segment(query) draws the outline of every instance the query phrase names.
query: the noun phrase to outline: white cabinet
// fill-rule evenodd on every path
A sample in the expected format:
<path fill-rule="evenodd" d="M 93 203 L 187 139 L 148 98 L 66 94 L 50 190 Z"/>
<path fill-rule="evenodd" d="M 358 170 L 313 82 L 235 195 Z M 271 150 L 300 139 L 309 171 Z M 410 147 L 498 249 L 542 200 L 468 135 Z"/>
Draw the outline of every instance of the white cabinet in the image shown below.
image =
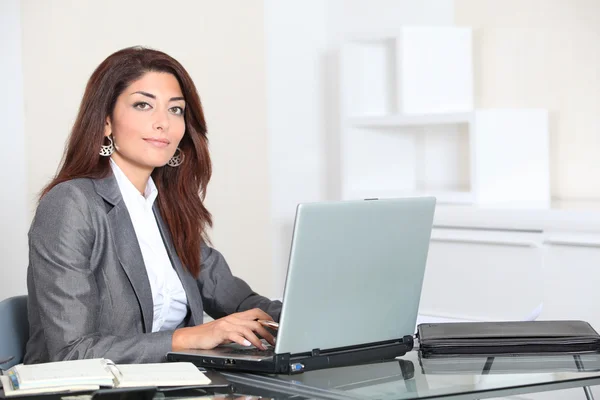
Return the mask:
<path fill-rule="evenodd" d="M 522 207 L 548 207 L 551 201 L 550 180 L 550 153 L 548 123 L 549 118 L 547 110 L 537 109 L 490 109 L 476 111 L 471 131 L 471 181 L 476 203 L 489 205 L 494 204 L 503 204 L 518 205 Z"/>
<path fill-rule="evenodd" d="M 433 229 L 419 313 L 427 315 L 470 320 L 527 320 L 542 301 L 543 285 L 541 279 L 543 256 L 541 232 L 438 228 Z"/>
<path fill-rule="evenodd" d="M 579 211 L 555 209 L 543 211 L 478 209 L 471 207 L 447 206 L 438 211 L 432 236 L 419 314 L 449 319 L 468 320 L 524 320 L 543 300 L 543 309 L 537 320 L 551 320 L 578 319 L 587 321 L 600 332 L 600 289 L 600 223 L 598 210 Z M 550 400 L 586 398 L 582 387 L 557 391 L 525 394 L 503 398 L 513 400 Z M 501 375 L 481 376 L 479 382 L 483 388 L 488 380 L 503 379 Z M 600 395 L 600 385 L 591 388 L 597 399 Z"/>
<path fill-rule="evenodd" d="M 600 234 L 588 233 L 569 233 L 553 234 L 549 233 L 545 239 L 546 253 L 546 258 L 544 276 L 544 289 L 545 307 L 541 317 L 545 319 L 579 319 L 589 321 L 595 329 L 600 331 Z"/>
<path fill-rule="evenodd" d="M 402 114 L 454 113 L 473 110 L 473 85 L 472 32 L 470 28 L 460 27 L 415 27 L 401 27 L 396 34 L 385 36 L 365 36 L 352 38 L 346 42 L 342 49 L 342 75 L 345 95 L 342 100 L 346 115 L 353 116 L 365 116 Z"/>

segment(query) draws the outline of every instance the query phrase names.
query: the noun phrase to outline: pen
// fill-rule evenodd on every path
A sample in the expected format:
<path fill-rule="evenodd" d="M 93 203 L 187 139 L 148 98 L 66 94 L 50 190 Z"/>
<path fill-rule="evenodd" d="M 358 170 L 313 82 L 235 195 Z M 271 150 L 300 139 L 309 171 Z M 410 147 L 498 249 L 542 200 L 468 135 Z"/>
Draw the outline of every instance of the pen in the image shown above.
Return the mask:
<path fill-rule="evenodd" d="M 278 329 L 279 325 L 278 323 L 273 321 L 267 320 L 258 320 L 259 323 L 264 326 L 267 327 L 275 329 Z"/>

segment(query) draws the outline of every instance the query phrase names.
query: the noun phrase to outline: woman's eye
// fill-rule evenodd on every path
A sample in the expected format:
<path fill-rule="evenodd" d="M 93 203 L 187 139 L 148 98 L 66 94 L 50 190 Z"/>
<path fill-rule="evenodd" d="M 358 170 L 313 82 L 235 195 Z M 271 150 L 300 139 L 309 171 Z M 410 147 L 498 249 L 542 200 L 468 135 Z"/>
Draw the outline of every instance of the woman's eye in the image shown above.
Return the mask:
<path fill-rule="evenodd" d="M 142 110 L 146 110 L 152 107 L 147 103 L 145 102 L 139 102 L 134 104 L 134 108 L 136 108 Z"/>
<path fill-rule="evenodd" d="M 183 109 L 182 107 L 176 106 L 177 107 L 173 107 L 170 109 L 173 114 L 178 115 L 182 115 L 184 110 Z"/>

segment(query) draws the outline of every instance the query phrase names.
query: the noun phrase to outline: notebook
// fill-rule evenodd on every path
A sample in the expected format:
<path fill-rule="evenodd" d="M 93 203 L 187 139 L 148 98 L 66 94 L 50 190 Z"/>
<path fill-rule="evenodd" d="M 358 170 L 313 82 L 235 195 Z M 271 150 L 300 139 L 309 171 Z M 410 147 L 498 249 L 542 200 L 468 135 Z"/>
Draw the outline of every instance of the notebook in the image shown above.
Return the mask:
<path fill-rule="evenodd" d="M 210 384 L 210 380 L 191 363 L 129 364 L 115 365 L 110 359 L 100 359 L 78 360 L 29 365 L 19 364 L 4 372 L 0 379 L 6 397 L 35 394 L 97 390 L 101 387 L 122 388 L 140 387 L 199 386 Z"/>

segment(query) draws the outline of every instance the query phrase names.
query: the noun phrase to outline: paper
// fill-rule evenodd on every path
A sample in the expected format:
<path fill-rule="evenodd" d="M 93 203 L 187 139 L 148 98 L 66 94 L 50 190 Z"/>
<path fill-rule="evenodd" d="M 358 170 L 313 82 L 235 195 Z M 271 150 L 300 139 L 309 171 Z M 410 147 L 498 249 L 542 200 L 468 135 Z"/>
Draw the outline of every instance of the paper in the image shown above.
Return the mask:
<path fill-rule="evenodd" d="M 106 386 L 110 387 L 114 386 L 114 376 L 107 368 L 107 361 L 104 359 L 88 359 L 28 365 L 18 364 L 7 371 L 9 375 L 13 370 L 18 380 L 18 389 L 24 389 L 44 387 L 64 386 L 68 386 L 84 384 L 89 385 Z"/>
<path fill-rule="evenodd" d="M 208 385 L 211 381 L 191 363 L 181 362 L 175 363 L 145 364 L 133 364 L 129 365 L 125 364 L 116 366 L 120 373 L 117 377 L 119 381 L 118 387 L 124 388 L 127 387 L 152 386 L 162 387 L 167 386 L 193 386 Z"/>
<path fill-rule="evenodd" d="M 10 383 L 8 376 L 0 376 L 0 380 L 2 383 L 5 397 L 19 396 L 39 394 L 62 393 L 80 392 L 89 391 L 94 391 L 100 388 L 98 385 L 82 385 L 60 386 L 55 386 L 51 388 L 44 387 L 40 388 L 18 389 L 14 389 Z"/>

